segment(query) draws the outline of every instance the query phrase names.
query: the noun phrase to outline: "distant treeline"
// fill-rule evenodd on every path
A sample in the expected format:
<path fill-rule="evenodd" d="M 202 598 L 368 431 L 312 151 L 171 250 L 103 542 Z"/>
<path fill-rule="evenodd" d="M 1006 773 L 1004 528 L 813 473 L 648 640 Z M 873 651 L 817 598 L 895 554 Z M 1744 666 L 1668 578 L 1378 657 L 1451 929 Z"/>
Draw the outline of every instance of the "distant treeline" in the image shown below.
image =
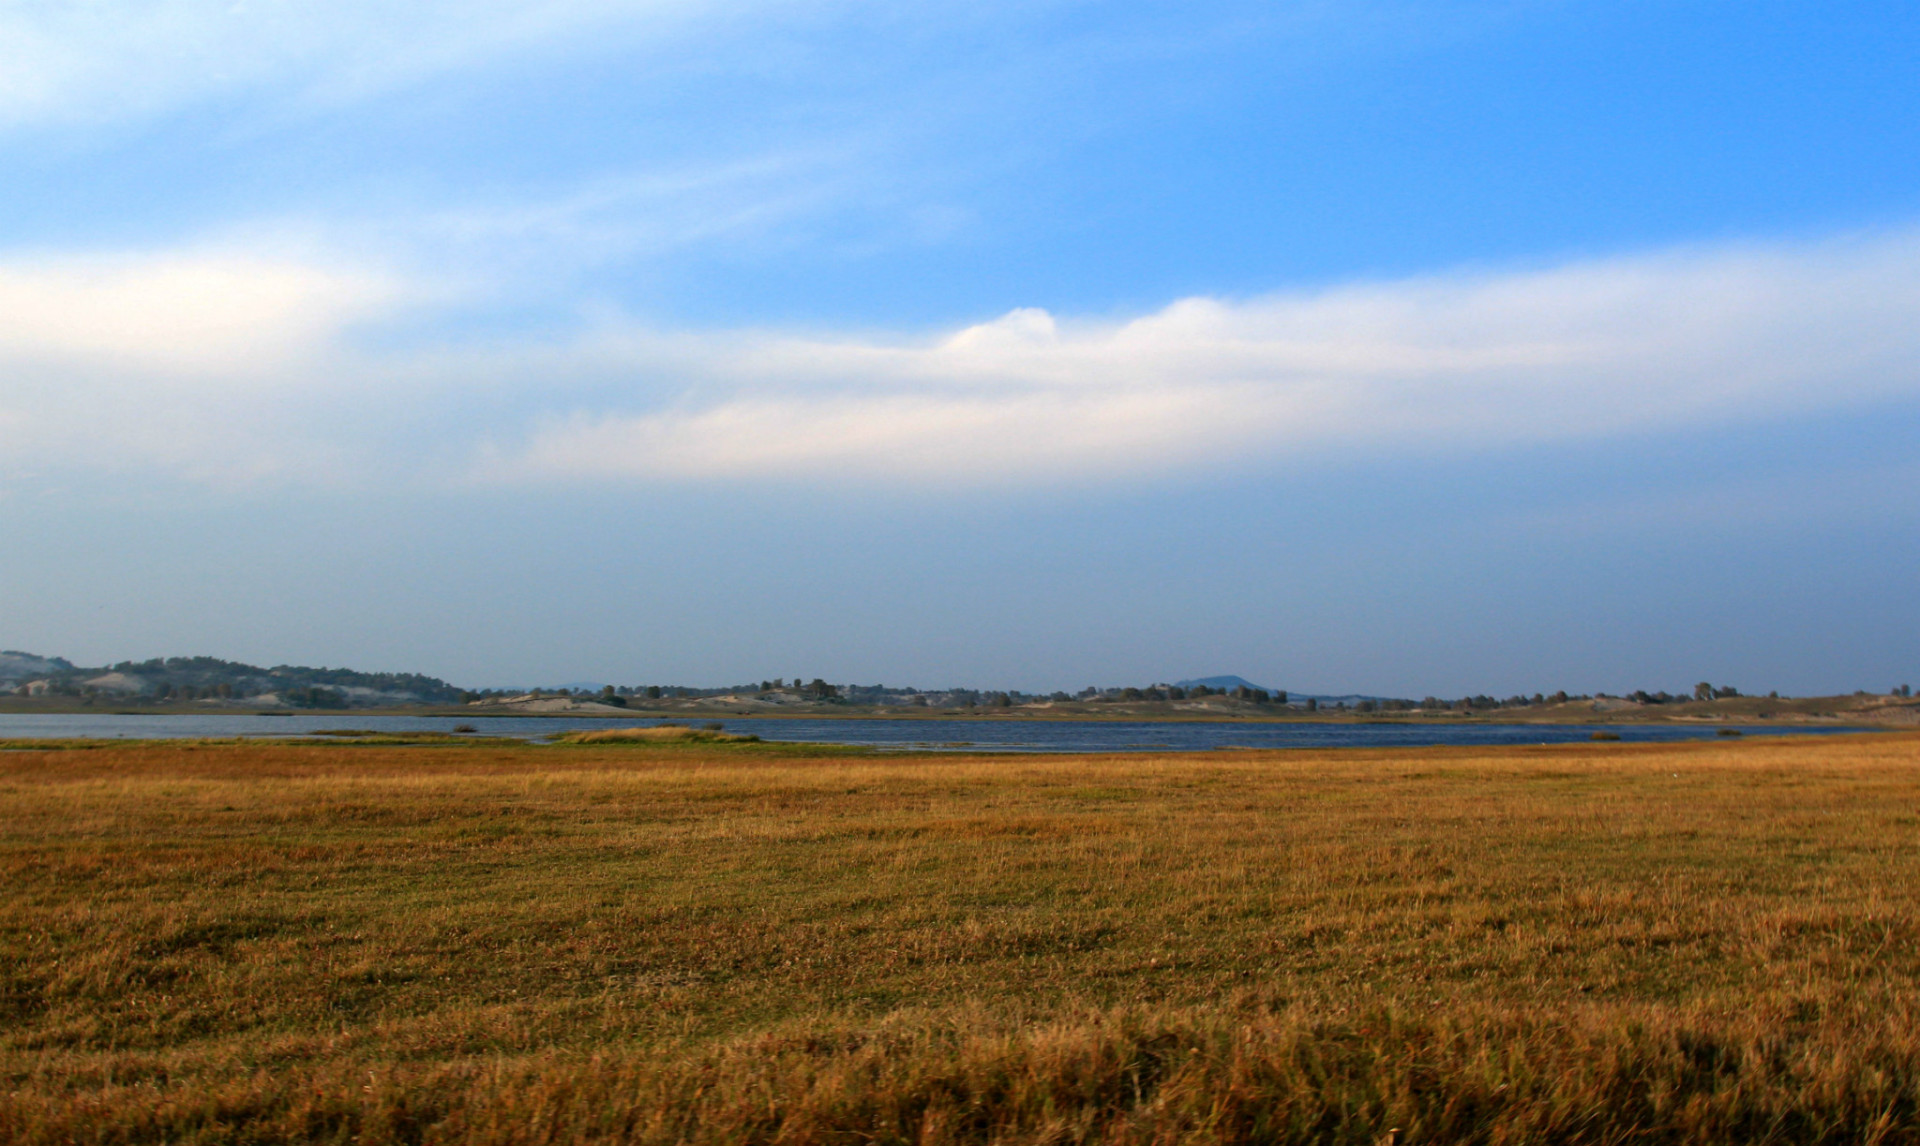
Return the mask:
<path fill-rule="evenodd" d="M 1703 682 L 1683 692 L 1636 690 L 1621 697 L 1560 691 L 1528 695 L 1403 698 L 1306 696 L 1242 684 L 1230 687 L 1200 683 L 1088 688 L 1046 693 L 955 687 L 929 689 L 912 686 L 833 684 L 821 678 L 775 678 L 717 688 L 682 685 L 638 685 L 468 690 L 427 675 L 285 665 L 267 668 L 205 656 L 156 658 L 97 667 L 77 666 L 64 659 L 0 650 L 0 691 L 32 696 L 111 697 L 124 702 L 170 703 L 203 700 L 227 700 L 319 709 L 411 703 L 448 704 L 526 696 L 591 699 L 621 707 L 639 702 L 724 696 L 751 696 L 816 704 L 958 708 L 1009 708 L 1058 703 L 1109 704 L 1219 700 L 1255 706 L 1346 712 L 1481 711 L 1551 706 L 1602 699 L 1622 699 L 1649 706 L 1741 697 L 1740 689 Z M 1892 696 L 1911 697 L 1910 685 L 1889 689 Z"/>
<path fill-rule="evenodd" d="M 634 701 L 731 696 L 785 697 L 807 702 L 858 705 L 908 705 L 950 707 L 1009 707 L 1048 702 L 1088 702 L 1161 701 L 1220 696 L 1262 704 L 1288 704 L 1288 693 L 1248 687 L 1229 689 L 1195 686 L 1188 688 L 1170 686 L 1087 688 L 1077 692 L 1026 693 L 1019 690 L 985 690 L 962 687 L 929 690 L 911 686 L 832 684 L 818 677 L 806 683 L 797 678 L 778 678 L 719 688 L 672 685 L 606 685 L 596 688 L 487 689 L 466 694 L 473 699 L 499 699 L 521 697 L 573 697 L 625 705 Z"/>
<path fill-rule="evenodd" d="M 467 701 L 555 697 L 591 700 L 623 707 L 636 700 L 659 700 L 754 694 L 788 693 L 800 699 L 816 702 L 846 703 L 844 689 L 818 678 L 804 685 L 796 677 L 790 686 L 782 680 L 715 688 L 677 685 L 605 685 L 598 688 L 561 687 L 522 689 L 483 689 L 464 692 L 463 696 Z"/>
<path fill-rule="evenodd" d="M 1075 692 L 1057 691 L 1047 693 L 955 687 L 929 690 L 914 686 L 831 684 L 817 677 L 812 680 L 778 678 L 723 687 L 672 685 L 607 685 L 596 688 L 496 689 L 468 693 L 469 698 L 572 697 L 625 706 L 646 701 L 736 696 L 843 705 L 960 708 L 1007 708 L 1070 702 L 1093 704 L 1172 702 L 1216 698 L 1258 706 L 1287 707 L 1300 710 L 1370 713 L 1455 711 L 1462 712 L 1535 708 L 1619 698 L 1648 706 L 1732 698 L 1744 695 L 1738 688 L 1701 682 L 1688 692 L 1636 690 L 1618 698 L 1606 693 L 1570 693 L 1564 690 L 1499 697 L 1483 693 L 1455 698 L 1318 697 L 1248 686 L 1167 685 L 1088 687 Z M 1911 688 L 1903 684 L 1889 691 L 1892 696 L 1911 696 Z"/>

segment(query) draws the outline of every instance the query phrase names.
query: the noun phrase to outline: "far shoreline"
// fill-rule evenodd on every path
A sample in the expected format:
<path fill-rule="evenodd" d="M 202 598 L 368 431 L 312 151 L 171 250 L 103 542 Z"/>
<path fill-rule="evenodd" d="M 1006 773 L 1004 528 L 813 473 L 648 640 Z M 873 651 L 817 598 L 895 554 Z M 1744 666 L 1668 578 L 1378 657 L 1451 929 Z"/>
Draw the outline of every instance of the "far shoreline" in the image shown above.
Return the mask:
<path fill-rule="evenodd" d="M 1396 713 L 1293 709 L 1289 711 L 1195 712 L 1154 704 L 1129 705 L 1122 711 L 1100 711 L 1108 705 L 1041 709 L 796 706 L 790 711 L 747 710 L 694 700 L 683 705 L 616 708 L 595 703 L 576 703 L 564 708 L 537 710 L 504 707 L 413 705 L 334 709 L 189 704 L 117 706 L 0 697 L 0 719 L 10 715 L 260 717 L 408 717 L 483 721 L 505 719 L 747 721 L 979 721 L 1260 725 L 1300 724 L 1451 727 L 1470 726 L 1529 726 L 1552 727 L 1620 725 L 1715 726 L 1750 728 L 1813 726 L 1868 730 L 1920 726 L 1920 705 L 1883 705 L 1848 709 L 1853 696 L 1770 702 L 1778 707 L 1768 710 L 1710 702 L 1579 711 L 1571 703 L 1537 715 L 1524 710 L 1495 710 L 1440 714 L 1420 711 Z"/>

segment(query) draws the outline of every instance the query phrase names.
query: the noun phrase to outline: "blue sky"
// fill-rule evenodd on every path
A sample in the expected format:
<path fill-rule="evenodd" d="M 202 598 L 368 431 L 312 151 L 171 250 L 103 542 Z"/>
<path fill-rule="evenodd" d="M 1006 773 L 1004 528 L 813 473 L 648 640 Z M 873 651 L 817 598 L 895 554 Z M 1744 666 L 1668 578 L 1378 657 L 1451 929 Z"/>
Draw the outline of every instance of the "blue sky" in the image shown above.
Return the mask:
<path fill-rule="evenodd" d="M 92 661 L 182 653 L 427 671 L 472 684 L 588 679 L 719 683 L 775 676 L 1053 689 L 1234 672 L 1296 690 L 1411 694 L 1688 687 L 1698 679 L 1797 693 L 1886 686 L 1920 677 L 1920 83 L 1920 16 L 1896 3 L 750 3 L 481 0 L 409 3 L 0 3 L 0 644 Z"/>

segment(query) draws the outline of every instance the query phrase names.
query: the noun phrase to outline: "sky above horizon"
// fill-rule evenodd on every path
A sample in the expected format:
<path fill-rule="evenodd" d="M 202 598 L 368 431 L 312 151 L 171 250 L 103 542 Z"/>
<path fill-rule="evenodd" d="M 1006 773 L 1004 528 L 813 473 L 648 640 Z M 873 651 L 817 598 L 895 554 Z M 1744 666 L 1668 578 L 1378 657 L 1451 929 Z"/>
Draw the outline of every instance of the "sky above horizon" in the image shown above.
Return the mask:
<path fill-rule="evenodd" d="M 1920 680 L 1920 17 L 1910 5 L 1549 0 L 1252 3 L 485 0 L 0 3 L 0 645 L 94 664 L 168 654 L 426 672 L 472 686 L 574 682 L 720 684 L 777 677 L 1046 691 L 1233 673 L 1298 692 L 1408 695 L 1690 688 L 1695 680 L 1807 695 Z"/>

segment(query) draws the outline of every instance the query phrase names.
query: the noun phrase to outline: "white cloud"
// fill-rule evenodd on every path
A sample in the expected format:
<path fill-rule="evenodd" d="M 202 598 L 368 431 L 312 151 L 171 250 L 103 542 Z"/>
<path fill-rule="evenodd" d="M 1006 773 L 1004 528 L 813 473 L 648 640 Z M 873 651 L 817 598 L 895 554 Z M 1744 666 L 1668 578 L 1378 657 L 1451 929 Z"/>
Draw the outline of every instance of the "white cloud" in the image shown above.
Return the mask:
<path fill-rule="evenodd" d="M 987 395 L 876 394 L 741 399 L 694 411 L 639 417 L 587 418 L 545 430 L 505 471 L 514 474 L 608 477 L 636 476 L 723 479 L 782 474 L 878 476 L 912 481 L 997 483 L 1047 476 L 1085 479 L 1118 476 L 1144 461 L 1158 468 L 1202 462 L 1220 448 L 1244 451 L 1258 442 L 1231 428 L 1246 410 L 1261 405 L 1264 397 L 1250 388 L 1155 388 L 1088 392 L 1042 389 Z"/>
<path fill-rule="evenodd" d="M 204 381 L 282 367 L 293 357 L 325 348 L 345 324 L 395 302 L 401 288 L 392 280 L 370 274 L 336 271 L 305 263 L 218 252 L 29 260 L 0 266 L 0 354 L 17 363 L 32 360 L 166 373 Z"/>
<path fill-rule="evenodd" d="M 1530 271 L 1449 274 L 1245 300 L 1186 299 L 1131 321 L 1084 320 L 1027 308 L 937 337 L 821 337 L 748 330 L 666 333 L 615 320 L 575 336 L 551 331 L 474 341 L 440 333 L 452 295 L 432 284 L 306 258 L 211 251 L 0 263 L 0 475 L 164 472 L 215 481 L 603 484 L 748 481 L 773 476 L 956 487 L 1097 483 L 1322 459 L 1437 454 L 1653 431 L 1686 430 L 1920 397 L 1920 232 L 1901 232 L 1812 243 L 1686 249 Z"/>
<path fill-rule="evenodd" d="M 1244 301 L 1188 299 L 1131 322 L 1064 322 L 1029 308 L 929 343 L 726 336 L 672 348 L 676 371 L 697 380 L 683 400 L 665 409 L 577 413 L 541 428 L 523 450 L 493 459 L 492 472 L 507 478 L 725 478 L 800 471 L 958 483 L 1143 474 L 1371 449 L 1450 451 L 1773 417 L 1838 404 L 1920 396 L 1920 238 L 1911 233 L 1806 245 L 1685 250 L 1518 273 L 1443 276 Z M 663 356 L 642 342 L 632 347 L 636 371 Z"/>
<path fill-rule="evenodd" d="M 224 481 L 338 468 L 347 442 L 299 431 L 298 421 L 365 398 L 380 376 L 346 344 L 355 327 L 411 304 L 407 285 L 389 275 L 223 249 L 83 257 L 20 259 L 0 266 L 0 477 L 30 472 L 143 473 L 157 470 Z"/>

